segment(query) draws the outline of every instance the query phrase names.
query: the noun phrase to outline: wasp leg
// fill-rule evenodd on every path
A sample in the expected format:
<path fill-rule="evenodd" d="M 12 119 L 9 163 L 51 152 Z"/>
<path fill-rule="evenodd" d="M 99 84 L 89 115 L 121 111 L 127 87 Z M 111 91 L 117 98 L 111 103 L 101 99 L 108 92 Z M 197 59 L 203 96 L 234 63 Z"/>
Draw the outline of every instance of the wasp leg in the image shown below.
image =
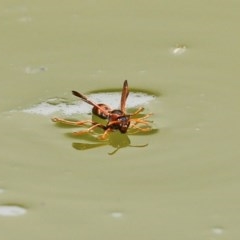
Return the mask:
<path fill-rule="evenodd" d="M 135 125 L 131 125 L 130 128 L 134 129 L 137 131 L 133 133 L 142 132 L 147 132 L 152 130 L 152 128 L 150 127 L 143 127 L 145 128 L 138 127 Z"/>
<path fill-rule="evenodd" d="M 94 124 L 94 125 L 87 129 L 82 131 L 73 132 L 74 135 L 80 135 L 85 134 L 91 132 L 94 128 L 99 127 L 103 127 L 101 128 L 105 127 L 101 124 Z"/>
<path fill-rule="evenodd" d="M 52 118 L 52 121 L 55 122 L 62 123 L 68 125 L 76 126 L 85 125 L 87 123 L 92 123 L 90 124 L 94 123 L 90 120 L 80 121 L 72 121 L 59 118 Z"/>
<path fill-rule="evenodd" d="M 131 126 L 134 126 L 138 124 L 150 125 L 148 124 L 152 122 L 153 121 L 146 120 L 144 120 L 152 115 L 152 113 L 149 114 L 144 115 L 146 116 L 139 118 L 134 118 L 129 120 L 134 123 L 131 124 L 133 125 Z"/>
<path fill-rule="evenodd" d="M 109 129 L 105 130 L 105 132 L 100 136 L 99 137 L 100 140 L 106 140 L 110 131 L 111 131 L 111 128 L 107 128 Z"/>
<path fill-rule="evenodd" d="M 130 115 L 132 116 L 136 115 L 141 112 L 145 110 L 143 109 L 145 108 L 141 107 L 138 109 L 133 113 Z"/>

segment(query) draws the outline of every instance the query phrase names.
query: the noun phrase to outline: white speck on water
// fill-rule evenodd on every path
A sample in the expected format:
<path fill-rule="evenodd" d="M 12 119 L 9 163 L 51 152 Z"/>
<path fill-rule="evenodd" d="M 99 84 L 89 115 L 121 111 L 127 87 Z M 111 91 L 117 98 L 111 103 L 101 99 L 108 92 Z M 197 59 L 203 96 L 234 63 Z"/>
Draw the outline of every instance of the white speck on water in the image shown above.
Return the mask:
<path fill-rule="evenodd" d="M 27 23 L 32 21 L 32 17 L 26 16 L 19 18 L 18 21 L 23 23 Z"/>
<path fill-rule="evenodd" d="M 214 227 L 213 229 L 212 227 L 212 232 L 214 235 L 218 235 L 219 236 L 223 234 L 224 230 L 222 227 Z"/>
<path fill-rule="evenodd" d="M 123 217 L 123 213 L 121 212 L 112 212 L 111 215 L 113 218 L 118 219 L 122 218 Z"/>
<path fill-rule="evenodd" d="M 7 217 L 12 216 L 10 217 L 14 216 L 18 216 L 26 214 L 27 210 L 26 209 L 16 205 L 17 206 L 11 205 L 0 205 L 0 216 L 4 216 Z"/>
<path fill-rule="evenodd" d="M 177 46 L 171 49 L 171 53 L 176 56 L 181 55 L 185 53 L 187 49 L 185 45 L 177 45 Z"/>
<path fill-rule="evenodd" d="M 28 74 L 35 74 L 47 71 L 48 69 L 48 68 L 44 66 L 34 67 L 27 66 L 24 70 L 25 73 Z"/>

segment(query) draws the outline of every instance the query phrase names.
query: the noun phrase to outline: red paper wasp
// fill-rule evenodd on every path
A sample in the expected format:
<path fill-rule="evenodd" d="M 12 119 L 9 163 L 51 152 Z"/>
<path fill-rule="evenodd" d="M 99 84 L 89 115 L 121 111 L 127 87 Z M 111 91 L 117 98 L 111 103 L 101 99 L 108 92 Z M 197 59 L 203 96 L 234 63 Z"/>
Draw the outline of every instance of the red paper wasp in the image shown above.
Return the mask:
<path fill-rule="evenodd" d="M 131 114 L 126 114 L 126 101 L 129 94 L 128 83 L 126 79 L 123 84 L 123 87 L 121 96 L 120 109 L 115 109 L 113 111 L 110 107 L 105 104 L 99 104 L 95 103 L 87 98 L 87 97 L 76 91 L 72 91 L 72 94 L 78 97 L 85 102 L 93 106 L 92 110 L 92 114 L 93 114 L 103 119 L 107 119 L 107 124 L 105 125 L 101 123 L 95 122 L 91 120 L 81 121 L 71 121 L 63 119 L 57 118 L 53 118 L 52 121 L 76 126 L 85 125 L 90 122 L 91 126 L 87 129 L 82 131 L 74 132 L 75 135 L 81 135 L 85 133 L 88 133 L 94 129 L 98 127 L 103 129 L 104 133 L 100 137 L 100 139 L 105 139 L 110 131 L 118 130 L 122 133 L 126 133 L 129 127 L 136 129 L 139 131 L 148 131 L 151 129 L 146 127 L 142 128 L 135 126 L 138 124 L 148 125 L 149 121 L 144 120 L 153 114 L 146 114 L 145 116 L 137 118 L 131 118 L 144 110 L 144 108 L 140 108 L 135 112 Z"/>

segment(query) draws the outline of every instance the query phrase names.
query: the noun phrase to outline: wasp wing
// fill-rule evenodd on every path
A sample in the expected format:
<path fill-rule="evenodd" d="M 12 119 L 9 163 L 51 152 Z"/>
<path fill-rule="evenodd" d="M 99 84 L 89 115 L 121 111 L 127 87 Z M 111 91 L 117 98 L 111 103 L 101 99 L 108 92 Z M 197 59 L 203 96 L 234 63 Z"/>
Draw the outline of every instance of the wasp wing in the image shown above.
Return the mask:
<path fill-rule="evenodd" d="M 120 108 L 121 106 L 121 110 L 124 114 L 126 110 L 126 104 L 127 98 L 129 94 L 128 83 L 126 79 L 123 84 L 123 86 L 121 98 L 121 104 Z"/>

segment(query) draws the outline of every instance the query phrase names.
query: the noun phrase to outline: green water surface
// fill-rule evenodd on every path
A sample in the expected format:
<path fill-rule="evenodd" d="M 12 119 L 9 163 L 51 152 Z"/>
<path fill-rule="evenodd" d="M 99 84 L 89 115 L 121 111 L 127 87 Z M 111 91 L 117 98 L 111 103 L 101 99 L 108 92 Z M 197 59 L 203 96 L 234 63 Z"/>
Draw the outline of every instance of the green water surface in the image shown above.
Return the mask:
<path fill-rule="evenodd" d="M 0 217 L 0 238 L 5 240 L 24 239 L 44 240 L 87 239 L 143 239 L 166 240 L 239 239 L 239 212 L 240 152 L 238 144 L 240 135 L 239 86 L 239 3 L 235 1 L 188 1 L 107 1 L 16 1 L 1 1 L 0 12 L 0 57 L 1 61 L 0 82 L 0 122 L 1 126 L 0 177 L 0 205 L 16 205 L 27 209 L 27 214 L 16 217 Z M 54 97 L 73 98 L 70 91 L 74 89 L 84 93 L 101 89 L 120 88 L 126 78 L 134 88 L 158 93 L 157 99 L 146 106 L 146 112 L 153 112 L 153 127 L 159 130 L 154 134 L 128 136 L 132 145 L 149 144 L 142 148 L 124 147 L 113 155 L 107 155 L 115 149 L 109 145 L 82 151 L 75 150 L 71 144 L 82 140 L 69 137 L 73 129 L 56 127 L 50 120 L 51 116 L 34 115 L 20 112 L 25 108 Z"/>

